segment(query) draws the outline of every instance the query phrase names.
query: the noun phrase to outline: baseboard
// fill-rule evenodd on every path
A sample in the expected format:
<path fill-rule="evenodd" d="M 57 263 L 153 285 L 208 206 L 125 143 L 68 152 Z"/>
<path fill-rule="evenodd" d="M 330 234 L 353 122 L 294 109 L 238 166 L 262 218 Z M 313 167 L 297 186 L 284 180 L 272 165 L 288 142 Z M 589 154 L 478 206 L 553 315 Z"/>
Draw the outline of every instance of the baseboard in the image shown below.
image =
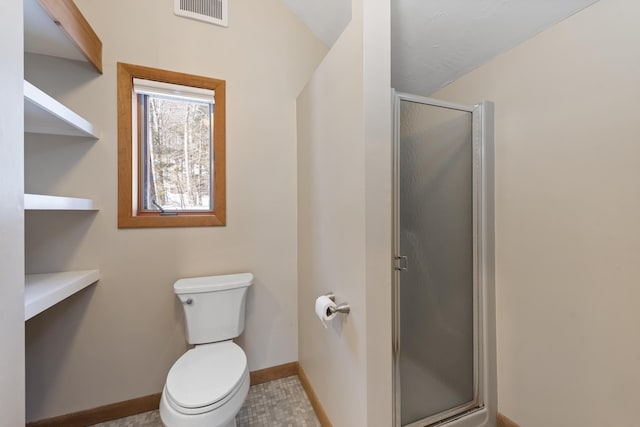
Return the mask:
<path fill-rule="evenodd" d="M 161 393 L 151 395 L 81 411 L 38 421 L 27 423 L 26 427 L 82 427 L 108 421 L 158 409 Z M 299 365 L 297 361 L 289 363 L 259 370 L 250 372 L 250 384 L 254 385 L 295 375 L 299 375 Z M 321 425 L 324 426 L 331 426 L 331 423 Z M 304 390 L 308 393 L 306 385 Z M 314 405 L 314 410 L 318 411 Z M 320 406 L 320 411 L 324 412 Z M 312 401 L 311 396 L 308 397 Z"/>
<path fill-rule="evenodd" d="M 126 417 L 158 409 L 161 395 L 159 393 L 69 414 L 28 423 L 25 427 L 82 427 Z M 297 375 L 302 385 L 322 427 L 333 427 L 312 386 L 307 376 L 299 362 L 293 362 L 285 364 L 250 372 L 250 383 L 254 385 L 287 377 Z M 519 425 L 502 414 L 498 412 L 496 427 L 520 427 Z"/>
<path fill-rule="evenodd" d="M 129 416 L 153 410 L 158 409 L 161 393 L 154 394 L 129 400 L 69 414 L 46 419 L 34 422 L 27 423 L 26 427 L 84 427 L 95 424 Z"/>
<path fill-rule="evenodd" d="M 499 427 L 520 427 L 517 423 L 511 420 L 499 412 L 497 415 L 497 421 L 496 426 Z"/>
<path fill-rule="evenodd" d="M 289 363 L 250 372 L 250 384 L 255 385 L 291 376 L 298 375 L 298 362 L 293 362 Z"/>
<path fill-rule="evenodd" d="M 298 362 L 298 375 L 301 383 L 313 408 L 320 423 L 322 427 L 333 427 L 317 396 L 311 385 L 309 380 L 301 365 L 300 366 Z"/>

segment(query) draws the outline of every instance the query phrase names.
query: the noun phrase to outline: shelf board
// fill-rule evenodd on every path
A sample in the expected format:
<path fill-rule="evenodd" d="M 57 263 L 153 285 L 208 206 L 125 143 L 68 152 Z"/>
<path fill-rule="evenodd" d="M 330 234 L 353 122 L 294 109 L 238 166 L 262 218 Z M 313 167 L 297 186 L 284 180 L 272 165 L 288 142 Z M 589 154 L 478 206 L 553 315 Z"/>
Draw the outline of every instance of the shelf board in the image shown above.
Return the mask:
<path fill-rule="evenodd" d="M 86 287 L 94 283 L 100 279 L 99 270 L 84 270 L 82 271 L 75 271 L 41 274 L 27 274 L 25 277 L 25 321 L 31 318 Z"/>
<path fill-rule="evenodd" d="M 73 111 L 27 81 L 24 81 L 24 94 L 25 132 L 86 137 L 97 139 L 97 132 L 92 123 L 88 121 Z"/>
<path fill-rule="evenodd" d="M 72 0 L 24 0 L 24 48 L 26 52 L 90 62 L 97 72 L 102 73 L 102 43 L 90 25 Z"/>
<path fill-rule="evenodd" d="M 67 211 L 79 210 L 84 211 L 95 211 L 99 210 L 97 203 L 91 199 L 77 198 L 56 196 L 32 194 L 24 194 L 24 209 L 29 210 Z"/>

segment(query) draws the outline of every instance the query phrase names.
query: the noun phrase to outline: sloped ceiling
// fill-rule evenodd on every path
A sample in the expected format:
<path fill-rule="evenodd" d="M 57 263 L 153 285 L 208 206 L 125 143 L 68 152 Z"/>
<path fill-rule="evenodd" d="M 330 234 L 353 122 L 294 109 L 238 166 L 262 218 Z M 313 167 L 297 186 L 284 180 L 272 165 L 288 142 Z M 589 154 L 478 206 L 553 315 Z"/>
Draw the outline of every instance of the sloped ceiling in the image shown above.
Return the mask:
<path fill-rule="evenodd" d="M 348 23 L 351 18 L 351 0 L 280 0 L 286 5 L 304 22 L 315 35 L 329 47 L 333 45 Z"/>
<path fill-rule="evenodd" d="M 391 11 L 392 86 L 399 91 L 423 95 L 428 95 L 472 70 L 595 2 L 596 0 L 391 0 Z M 351 18 L 351 0 L 282 0 L 327 46 L 331 46 L 339 36 Z"/>

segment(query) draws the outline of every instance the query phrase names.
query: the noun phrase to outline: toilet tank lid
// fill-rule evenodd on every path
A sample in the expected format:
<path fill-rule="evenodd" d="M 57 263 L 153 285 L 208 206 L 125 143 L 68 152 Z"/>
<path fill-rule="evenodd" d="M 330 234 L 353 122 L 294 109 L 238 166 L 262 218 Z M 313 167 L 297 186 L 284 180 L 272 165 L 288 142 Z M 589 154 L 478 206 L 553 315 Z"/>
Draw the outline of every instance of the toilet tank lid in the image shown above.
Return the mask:
<path fill-rule="evenodd" d="M 174 284 L 174 290 L 176 294 L 197 293 L 220 291 L 251 286 L 253 282 L 253 274 L 249 273 L 241 273 L 239 274 L 221 275 L 198 277 L 179 279 Z"/>

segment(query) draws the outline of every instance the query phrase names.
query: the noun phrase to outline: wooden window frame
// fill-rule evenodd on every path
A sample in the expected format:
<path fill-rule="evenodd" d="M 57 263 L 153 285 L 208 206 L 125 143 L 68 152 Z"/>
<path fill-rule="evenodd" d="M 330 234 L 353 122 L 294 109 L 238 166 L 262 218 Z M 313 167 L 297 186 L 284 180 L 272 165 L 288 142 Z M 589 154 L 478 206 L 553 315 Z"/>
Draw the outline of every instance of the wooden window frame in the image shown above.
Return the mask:
<path fill-rule="evenodd" d="M 226 225 L 225 139 L 226 135 L 225 124 L 225 81 L 211 78 L 123 63 L 117 63 L 118 81 L 118 228 L 219 226 Z M 140 179 L 137 173 L 134 181 L 134 171 L 138 171 L 138 165 L 133 164 L 134 159 L 138 159 L 140 155 L 140 144 L 134 144 L 133 133 L 134 114 L 138 114 L 133 107 L 133 78 L 142 79 L 213 90 L 215 91 L 215 108 L 213 122 L 213 144 L 212 148 L 213 164 L 213 211 L 197 211 L 181 212 L 166 215 L 153 211 L 134 212 L 134 208 L 139 202 L 133 198 L 134 184 L 138 189 L 136 193 L 140 194 Z"/>

